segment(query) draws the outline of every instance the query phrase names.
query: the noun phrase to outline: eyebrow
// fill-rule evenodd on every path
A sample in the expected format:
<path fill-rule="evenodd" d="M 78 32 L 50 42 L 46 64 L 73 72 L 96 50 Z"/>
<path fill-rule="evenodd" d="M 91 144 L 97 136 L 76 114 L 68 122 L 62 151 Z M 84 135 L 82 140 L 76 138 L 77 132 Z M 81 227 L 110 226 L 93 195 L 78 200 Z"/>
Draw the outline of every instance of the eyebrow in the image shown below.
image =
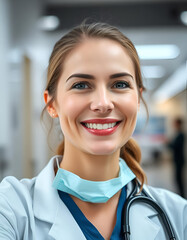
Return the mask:
<path fill-rule="evenodd" d="M 66 81 L 66 82 L 70 79 L 75 77 L 79 78 L 90 79 L 95 79 L 95 77 L 91 75 L 87 74 L 79 73 L 75 73 L 77 74 L 72 74 Z"/>
<path fill-rule="evenodd" d="M 128 76 L 132 78 L 134 80 L 133 76 L 130 74 L 126 72 L 121 72 L 123 73 L 117 73 L 110 76 L 110 79 L 118 78 L 121 77 Z"/>
<path fill-rule="evenodd" d="M 76 77 L 74 78 L 78 78 L 89 79 L 94 80 L 95 78 L 93 75 L 80 73 L 75 73 L 77 74 L 72 74 L 66 81 L 66 82 L 70 79 Z M 120 72 L 122 73 L 117 73 L 110 75 L 110 77 L 108 78 L 112 79 L 121 77 L 128 76 L 132 78 L 134 80 L 133 76 L 130 74 L 126 72 Z"/>

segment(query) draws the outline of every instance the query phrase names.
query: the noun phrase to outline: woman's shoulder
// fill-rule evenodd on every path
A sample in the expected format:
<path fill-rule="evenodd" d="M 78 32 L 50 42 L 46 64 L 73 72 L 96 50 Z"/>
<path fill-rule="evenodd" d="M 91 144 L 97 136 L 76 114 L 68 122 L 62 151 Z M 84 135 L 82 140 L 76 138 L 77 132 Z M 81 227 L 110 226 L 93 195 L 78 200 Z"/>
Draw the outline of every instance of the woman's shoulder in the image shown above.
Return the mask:
<path fill-rule="evenodd" d="M 175 203 L 175 204 L 183 206 L 183 207 L 187 205 L 187 200 L 183 198 L 177 194 L 171 191 L 166 189 L 160 188 L 149 186 L 146 185 L 145 188 L 145 190 L 149 192 L 152 197 L 157 201 L 159 202 L 163 202 L 163 204 L 168 204 L 169 202 L 173 204 Z"/>
<path fill-rule="evenodd" d="M 0 184 L 0 205 L 4 207 L 0 209 L 0 214 L 3 214 L 3 211 L 13 211 L 18 213 L 19 211 L 23 213 L 23 209 L 28 209 L 32 207 L 32 205 L 33 191 L 35 182 L 35 178 L 31 179 L 25 179 L 19 180 L 14 177 L 11 176 L 4 178 Z"/>
<path fill-rule="evenodd" d="M 25 179 L 19 180 L 16 178 L 12 176 L 11 176 L 4 178 L 0 184 L 0 194 L 2 198 L 8 199 L 9 202 L 12 198 L 21 197 L 28 198 L 32 197 L 33 188 L 35 183 L 36 178 L 29 179 Z"/>
<path fill-rule="evenodd" d="M 39 196 L 41 198 L 43 193 L 42 190 L 44 191 L 45 190 L 44 185 L 52 188 L 52 181 L 54 177 L 54 169 L 53 167 L 54 163 L 54 159 L 56 156 L 55 157 L 51 159 L 47 165 L 42 170 L 37 176 L 31 179 L 26 178 L 19 180 L 15 177 L 11 176 L 4 178 L 0 184 L 0 203 L 6 204 L 10 206 L 13 205 L 12 209 L 14 209 L 17 207 L 16 204 L 21 208 L 22 204 L 22 207 L 26 207 L 28 209 L 33 206 L 33 202 L 36 197 L 36 194 L 38 198 L 38 192 L 41 193 Z M 46 189 L 47 193 L 49 192 Z"/>
<path fill-rule="evenodd" d="M 165 212 L 169 218 L 173 226 L 178 237 L 178 239 L 187 239 L 187 200 L 178 195 L 177 194 L 165 189 L 146 186 L 145 188 L 146 190 L 151 196 L 162 208 Z"/>
<path fill-rule="evenodd" d="M 34 196 L 33 195 L 35 191 L 37 181 L 40 180 L 39 184 L 42 185 L 51 177 L 50 182 L 54 175 L 54 170 L 53 165 L 55 156 L 54 158 L 51 159 L 47 165 L 41 171 L 36 177 L 30 179 L 28 178 L 24 178 L 20 180 L 12 176 L 5 177 L 0 184 L 0 196 L 5 199 L 6 199 L 10 202 L 12 198 L 17 199 L 25 199 L 24 202 L 26 199 L 26 203 L 30 199 L 31 201 Z"/>
<path fill-rule="evenodd" d="M 20 181 L 14 177 L 5 177 L 0 184 L 0 239 L 15 239 L 19 238 L 20 234 L 25 232 L 27 228 L 28 222 L 33 222 L 32 206 L 33 198 L 33 188 L 35 183 L 35 179 L 24 179 Z"/>
<path fill-rule="evenodd" d="M 145 188 L 154 200 L 163 208 L 170 218 L 175 218 L 175 221 L 181 221 L 181 224 L 186 226 L 187 229 L 187 200 L 175 193 L 165 189 L 148 186 L 145 187 Z"/>

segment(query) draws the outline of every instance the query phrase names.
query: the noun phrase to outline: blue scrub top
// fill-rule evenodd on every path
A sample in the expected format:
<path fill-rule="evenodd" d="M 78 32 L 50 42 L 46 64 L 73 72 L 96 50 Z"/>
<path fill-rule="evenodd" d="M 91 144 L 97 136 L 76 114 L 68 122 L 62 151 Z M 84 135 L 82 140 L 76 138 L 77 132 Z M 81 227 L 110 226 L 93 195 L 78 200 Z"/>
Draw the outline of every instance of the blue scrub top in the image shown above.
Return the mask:
<path fill-rule="evenodd" d="M 96 240 L 94 239 L 101 240 L 105 240 L 97 229 L 85 216 L 70 196 L 66 193 L 58 190 L 59 195 L 61 199 L 67 207 L 73 216 L 86 238 L 86 239 L 91 240 Z M 123 211 L 122 213 L 123 208 L 126 198 L 126 187 L 123 187 L 120 196 L 117 209 L 117 215 L 116 224 L 112 233 L 110 240 L 122 240 L 122 223 Z"/>

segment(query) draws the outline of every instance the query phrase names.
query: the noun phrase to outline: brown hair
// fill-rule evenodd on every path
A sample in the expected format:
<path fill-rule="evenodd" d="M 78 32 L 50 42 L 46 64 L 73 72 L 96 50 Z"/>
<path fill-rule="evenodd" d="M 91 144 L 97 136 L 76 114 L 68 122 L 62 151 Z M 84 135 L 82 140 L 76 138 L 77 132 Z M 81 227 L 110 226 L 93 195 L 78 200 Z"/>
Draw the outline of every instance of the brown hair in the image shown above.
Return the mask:
<path fill-rule="evenodd" d="M 119 43 L 126 49 L 126 51 L 131 58 L 133 62 L 135 70 L 135 77 L 138 90 L 139 96 L 143 102 L 147 111 L 147 107 L 141 94 L 141 90 L 145 90 L 143 85 L 138 54 L 132 42 L 125 36 L 116 28 L 107 24 L 103 23 L 97 23 L 87 24 L 83 23 L 73 29 L 59 40 L 55 45 L 50 57 L 48 69 L 47 80 L 47 84 L 46 89 L 51 97 L 51 99 L 48 103 L 43 110 L 42 115 L 48 106 L 55 100 L 56 96 L 58 82 L 60 77 L 63 70 L 63 63 L 67 56 L 75 47 L 86 39 L 91 38 L 105 38 L 113 40 Z M 131 138 L 121 149 L 120 156 L 125 160 L 127 164 L 131 169 L 137 177 L 141 183 L 141 188 L 146 179 L 145 173 L 140 166 L 141 156 L 141 152 L 139 147 L 137 143 Z M 64 149 L 64 144 L 63 140 L 57 149 L 57 154 L 63 155 Z"/>

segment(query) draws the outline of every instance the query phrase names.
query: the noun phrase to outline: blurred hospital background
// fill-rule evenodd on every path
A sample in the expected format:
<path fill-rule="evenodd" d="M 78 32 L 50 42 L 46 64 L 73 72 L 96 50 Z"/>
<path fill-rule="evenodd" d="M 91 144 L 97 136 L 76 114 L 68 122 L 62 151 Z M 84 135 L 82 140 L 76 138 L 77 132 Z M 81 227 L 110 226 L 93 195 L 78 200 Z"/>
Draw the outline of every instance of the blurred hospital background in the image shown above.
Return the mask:
<path fill-rule="evenodd" d="M 54 0 L 0 0 L 0 133 L 0 180 L 7 175 L 13 175 L 20 179 L 24 177 L 32 177 L 38 174 L 47 163 L 50 157 L 55 153 L 51 150 L 55 149 L 55 139 L 59 140 L 61 136 L 58 129 L 48 138 L 47 133 L 40 120 L 40 115 L 44 105 L 43 96 L 46 80 L 46 71 L 50 53 L 55 42 L 72 27 L 82 22 L 86 17 L 93 20 L 107 22 L 118 27 L 132 40 L 136 47 L 140 57 L 144 81 L 147 91 L 144 96 L 149 108 L 149 123 L 146 123 L 146 110 L 142 107 L 138 115 L 137 127 L 134 136 L 142 148 L 142 165 L 147 175 L 149 184 L 179 193 L 179 189 L 175 177 L 175 165 L 173 159 L 173 151 L 167 146 L 177 133 L 173 123 L 176 118 L 183 119 L 183 133 L 187 134 L 187 0 Z M 184 146 L 186 164 L 182 167 L 183 171 L 186 197 L 187 197 L 187 139 Z"/>

